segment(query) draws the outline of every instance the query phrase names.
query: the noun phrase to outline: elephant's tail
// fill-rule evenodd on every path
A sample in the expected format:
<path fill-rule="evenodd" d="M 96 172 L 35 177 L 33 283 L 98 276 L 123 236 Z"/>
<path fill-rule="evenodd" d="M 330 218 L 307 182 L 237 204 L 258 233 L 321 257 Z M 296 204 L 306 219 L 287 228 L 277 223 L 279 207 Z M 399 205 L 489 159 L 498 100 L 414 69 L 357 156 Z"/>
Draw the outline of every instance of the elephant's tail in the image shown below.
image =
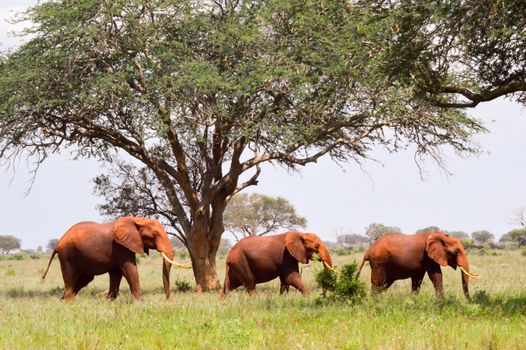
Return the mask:
<path fill-rule="evenodd" d="M 365 262 L 369 260 L 369 257 L 367 253 L 364 256 L 364 257 L 359 267 L 356 277 L 356 279 L 358 278 L 363 267 L 365 263 Z"/>
<path fill-rule="evenodd" d="M 56 253 L 56 250 L 53 250 L 53 251 L 48 264 L 46 269 L 43 275 L 42 274 L 42 279 L 46 279 L 45 278 L 48 272 L 50 266 L 53 260 Z"/>

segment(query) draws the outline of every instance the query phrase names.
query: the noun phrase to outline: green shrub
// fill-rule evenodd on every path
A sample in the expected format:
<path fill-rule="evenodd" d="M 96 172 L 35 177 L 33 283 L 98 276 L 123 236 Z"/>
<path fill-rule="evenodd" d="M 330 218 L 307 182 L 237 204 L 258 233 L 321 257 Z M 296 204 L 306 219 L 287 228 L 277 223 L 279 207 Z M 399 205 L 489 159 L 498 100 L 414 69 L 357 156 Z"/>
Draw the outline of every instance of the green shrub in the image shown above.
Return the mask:
<path fill-rule="evenodd" d="M 14 270 L 9 270 L 7 271 L 6 271 L 5 275 L 8 276 L 12 276 L 10 277 L 16 276 L 16 271 Z"/>
<path fill-rule="evenodd" d="M 522 256 L 526 256 L 526 249 L 522 250 L 521 254 Z"/>
<path fill-rule="evenodd" d="M 333 249 L 333 254 L 337 255 L 338 256 L 346 256 L 352 254 L 352 249 L 348 249 L 340 247 Z"/>
<path fill-rule="evenodd" d="M 9 260 L 15 260 L 19 261 L 24 260 L 25 257 L 24 254 L 20 253 L 16 253 L 16 254 L 10 256 Z"/>
<path fill-rule="evenodd" d="M 335 301 L 346 302 L 354 304 L 360 301 L 365 295 L 365 284 L 357 279 L 357 271 L 358 267 L 357 263 L 344 265 L 336 271 L 330 271 L 325 269 L 319 272 L 316 276 L 316 282 L 318 286 L 322 288 L 323 293 L 322 297 L 317 299 L 317 302 L 330 301 Z"/>
<path fill-rule="evenodd" d="M 192 290 L 191 283 L 185 280 L 176 280 L 175 283 L 175 291 L 177 292 L 184 293 Z"/>

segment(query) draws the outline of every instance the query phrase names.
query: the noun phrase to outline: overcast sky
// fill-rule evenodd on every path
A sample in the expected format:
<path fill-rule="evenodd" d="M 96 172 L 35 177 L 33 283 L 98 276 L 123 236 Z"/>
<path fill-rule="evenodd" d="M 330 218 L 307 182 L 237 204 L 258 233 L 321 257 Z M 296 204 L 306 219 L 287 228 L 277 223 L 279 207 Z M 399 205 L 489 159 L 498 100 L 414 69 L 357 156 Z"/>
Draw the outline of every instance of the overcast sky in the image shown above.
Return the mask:
<path fill-rule="evenodd" d="M 375 151 L 373 155 L 379 162 L 366 162 L 360 167 L 352 163 L 339 166 L 327 159 L 306 167 L 299 173 L 292 173 L 270 166 L 264 167 L 259 186 L 250 191 L 285 197 L 295 206 L 299 214 L 308 218 L 307 231 L 316 232 L 325 239 L 333 240 L 333 230 L 339 228 L 355 233 L 364 233 L 364 227 L 373 221 L 400 227 L 403 232 L 410 233 L 432 224 L 446 230 L 460 230 L 468 232 L 485 229 L 499 236 L 518 226 L 512 223 L 513 215 L 526 205 L 526 113 L 521 105 L 501 99 L 480 106 L 468 112 L 484 121 L 491 132 L 474 137 L 485 151 L 479 157 L 459 158 L 456 154 L 444 153 L 448 170 L 453 174 L 449 177 L 431 161 L 425 163 L 423 180 L 410 150 L 394 155 L 381 150 Z M 22 239 L 22 248 L 35 248 L 53 238 L 58 238 L 75 222 L 87 220 L 103 220 L 94 208 L 101 200 L 92 194 L 92 178 L 101 172 L 100 164 L 95 160 L 71 161 L 68 152 L 50 158 L 40 169 L 28 197 L 23 196 L 31 180 L 26 160 L 20 160 L 15 170 L 0 168 L 0 234 L 10 234 Z M 34 0 L 0 0 L 0 50 L 4 52 L 20 43 L 20 38 L 7 35 L 17 27 L 6 22 L 13 10 L 19 11 L 37 2 Z"/>

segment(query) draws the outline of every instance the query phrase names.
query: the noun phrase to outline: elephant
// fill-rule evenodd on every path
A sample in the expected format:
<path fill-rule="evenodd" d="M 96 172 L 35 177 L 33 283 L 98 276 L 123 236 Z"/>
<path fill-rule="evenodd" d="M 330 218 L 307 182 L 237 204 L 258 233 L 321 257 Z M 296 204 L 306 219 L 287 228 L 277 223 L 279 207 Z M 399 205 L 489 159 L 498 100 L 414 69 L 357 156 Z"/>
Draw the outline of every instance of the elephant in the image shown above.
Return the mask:
<path fill-rule="evenodd" d="M 305 295 L 307 291 L 302 281 L 298 267 L 298 262 L 306 264 L 311 260 L 314 253 L 318 254 L 325 267 L 332 270 L 332 261 L 329 253 L 325 245 L 315 233 L 287 232 L 281 234 L 269 236 L 254 236 L 241 239 L 228 253 L 226 261 L 226 275 L 221 295 L 240 286 L 244 285 L 248 293 L 252 296 L 256 294 L 254 285 L 269 281 L 279 277 L 281 282 L 280 295 L 288 290 L 290 284 Z"/>
<path fill-rule="evenodd" d="M 169 276 L 171 264 L 183 267 L 188 267 L 187 265 L 179 264 L 173 261 L 174 251 L 164 227 L 158 220 L 138 217 L 122 217 L 112 222 L 103 224 L 92 222 L 81 222 L 74 225 L 61 237 L 53 251 L 46 269 L 42 277 L 44 280 L 55 255 L 58 254 L 65 287 L 62 299 L 72 301 L 75 295 L 98 275 L 109 273 L 110 283 L 107 299 L 113 299 L 117 297 L 122 276 L 127 280 L 133 296 L 136 300 L 140 300 L 141 294 L 135 254 L 149 253 L 149 249 L 155 249 L 160 252 L 163 257 L 163 278 L 164 292 L 168 300 L 170 293 Z"/>
<path fill-rule="evenodd" d="M 377 239 L 365 254 L 358 271 L 358 276 L 367 260 L 371 267 L 371 281 L 373 293 L 389 288 L 395 280 L 411 278 L 412 282 L 412 292 L 418 293 L 426 271 L 433 284 L 438 296 L 443 296 L 443 279 L 440 266 L 449 266 L 456 270 L 457 266 L 461 269 L 463 291 L 465 296 L 469 301 L 468 277 L 478 278 L 478 276 L 469 272 L 469 266 L 465 250 L 460 241 L 441 232 L 428 232 L 420 234 L 410 235 L 398 233 L 389 233 Z"/>

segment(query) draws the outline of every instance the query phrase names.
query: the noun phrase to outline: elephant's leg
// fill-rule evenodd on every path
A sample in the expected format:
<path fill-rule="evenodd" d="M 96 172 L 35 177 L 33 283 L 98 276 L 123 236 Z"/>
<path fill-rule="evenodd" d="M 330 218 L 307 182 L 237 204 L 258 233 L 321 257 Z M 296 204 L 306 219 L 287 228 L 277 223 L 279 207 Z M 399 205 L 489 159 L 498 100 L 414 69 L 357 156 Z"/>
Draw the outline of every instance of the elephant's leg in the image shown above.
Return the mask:
<path fill-rule="evenodd" d="M 88 284 L 94 279 L 94 275 L 80 275 L 75 285 L 74 290 L 74 295 L 75 295 L 84 287 Z"/>
<path fill-rule="evenodd" d="M 64 258 L 59 255 L 61 270 L 64 282 L 64 292 L 62 298 L 67 302 L 71 302 L 75 295 L 75 287 L 77 283 L 79 276 L 75 268 Z"/>
<path fill-rule="evenodd" d="M 121 268 L 123 274 L 129 285 L 131 292 L 133 296 L 136 300 L 140 300 L 141 296 L 140 286 L 138 272 L 137 267 L 135 261 L 126 261 Z"/>
<path fill-rule="evenodd" d="M 110 284 L 107 296 L 108 299 L 110 299 L 114 300 L 118 295 L 120 284 L 122 277 L 123 276 L 121 271 L 119 270 L 116 270 L 109 272 L 110 280 Z"/>
<path fill-rule="evenodd" d="M 412 283 L 412 291 L 413 293 L 418 294 L 418 293 L 424 277 L 425 275 L 425 271 L 422 271 L 422 272 L 418 274 L 411 277 Z"/>
<path fill-rule="evenodd" d="M 443 278 L 440 266 L 437 263 L 436 266 L 431 266 L 427 271 L 428 275 L 434 286 L 436 291 L 437 296 L 443 296 L 444 293 L 443 288 Z"/>
<path fill-rule="evenodd" d="M 308 293 L 306 288 L 303 283 L 300 275 L 299 272 L 295 271 L 286 276 L 285 281 L 287 285 L 291 285 L 297 289 L 304 295 Z"/>
<path fill-rule="evenodd" d="M 280 294 L 284 294 L 286 291 L 288 294 L 289 290 L 289 285 L 286 281 L 286 278 L 280 276 Z"/>
<path fill-rule="evenodd" d="M 387 274 L 384 266 L 382 265 L 371 264 L 371 283 L 372 293 L 375 294 L 389 287 L 390 283 L 387 287 Z M 393 281 L 391 281 L 392 285 Z"/>

